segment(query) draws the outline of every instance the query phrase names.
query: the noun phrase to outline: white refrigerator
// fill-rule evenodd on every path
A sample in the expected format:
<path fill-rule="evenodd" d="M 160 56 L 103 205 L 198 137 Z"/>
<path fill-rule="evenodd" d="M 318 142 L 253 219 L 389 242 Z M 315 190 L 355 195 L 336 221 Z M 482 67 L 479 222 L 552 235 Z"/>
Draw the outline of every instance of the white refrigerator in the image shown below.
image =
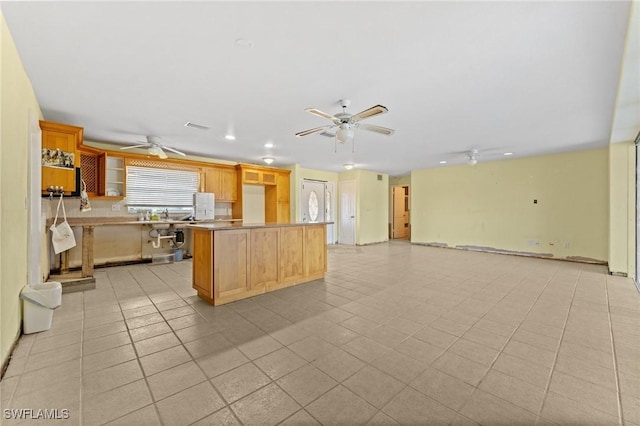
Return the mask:
<path fill-rule="evenodd" d="M 213 193 L 196 192 L 194 195 L 194 220 L 214 220 L 215 216 L 215 197 Z"/>

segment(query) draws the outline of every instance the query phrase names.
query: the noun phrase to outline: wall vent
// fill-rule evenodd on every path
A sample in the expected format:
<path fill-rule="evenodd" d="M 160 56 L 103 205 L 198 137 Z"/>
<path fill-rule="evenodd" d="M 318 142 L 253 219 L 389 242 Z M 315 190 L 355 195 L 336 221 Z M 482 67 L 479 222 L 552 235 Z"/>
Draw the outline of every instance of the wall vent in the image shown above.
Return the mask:
<path fill-rule="evenodd" d="M 197 124 L 189 121 L 184 124 L 185 127 L 190 127 L 199 129 L 204 130 L 208 130 L 209 128 L 208 126 L 204 125 Z"/>

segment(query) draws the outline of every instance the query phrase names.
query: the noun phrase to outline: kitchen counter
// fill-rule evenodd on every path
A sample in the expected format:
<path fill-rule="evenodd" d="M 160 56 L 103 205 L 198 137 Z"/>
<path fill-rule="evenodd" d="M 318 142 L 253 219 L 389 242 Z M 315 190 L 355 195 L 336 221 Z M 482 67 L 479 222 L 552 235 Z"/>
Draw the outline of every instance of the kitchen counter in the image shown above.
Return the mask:
<path fill-rule="evenodd" d="M 282 288 L 323 278 L 327 268 L 326 224 L 333 222 L 311 223 L 306 222 L 279 224 L 275 223 L 233 224 L 214 223 L 189 225 L 193 236 L 193 247 L 192 286 L 198 291 L 198 296 L 214 305 L 220 305 Z"/>
<path fill-rule="evenodd" d="M 188 227 L 193 229 L 212 230 L 237 229 L 271 228 L 278 227 L 291 227 L 300 226 L 333 224 L 335 222 L 304 222 L 282 223 L 247 223 L 239 222 L 227 223 L 222 221 L 218 222 L 217 221 L 213 223 L 201 223 L 199 222 L 195 223 L 191 222 Z"/>

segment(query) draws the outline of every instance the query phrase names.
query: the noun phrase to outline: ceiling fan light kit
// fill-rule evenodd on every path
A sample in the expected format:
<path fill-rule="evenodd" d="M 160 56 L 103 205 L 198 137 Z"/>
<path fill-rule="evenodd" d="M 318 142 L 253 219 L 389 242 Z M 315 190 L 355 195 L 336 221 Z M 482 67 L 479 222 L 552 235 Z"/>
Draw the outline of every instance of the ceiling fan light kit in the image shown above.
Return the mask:
<path fill-rule="evenodd" d="M 334 115 L 329 114 L 315 108 L 308 108 L 304 111 L 314 115 L 331 120 L 333 124 L 306 130 L 296 133 L 295 137 L 301 137 L 316 133 L 325 134 L 329 131 L 336 129 L 335 138 L 336 142 L 344 143 L 353 142 L 355 137 L 355 128 L 371 131 L 389 136 L 393 134 L 395 130 L 384 127 L 360 123 L 361 120 L 380 114 L 388 112 L 387 108 L 381 105 L 375 105 L 356 114 L 351 114 L 346 112 L 346 108 L 350 105 L 349 99 L 342 99 L 338 101 L 343 111 Z"/>
<path fill-rule="evenodd" d="M 352 163 L 347 163 L 343 164 L 343 167 L 347 170 L 352 170 L 354 168 L 354 164 Z"/>

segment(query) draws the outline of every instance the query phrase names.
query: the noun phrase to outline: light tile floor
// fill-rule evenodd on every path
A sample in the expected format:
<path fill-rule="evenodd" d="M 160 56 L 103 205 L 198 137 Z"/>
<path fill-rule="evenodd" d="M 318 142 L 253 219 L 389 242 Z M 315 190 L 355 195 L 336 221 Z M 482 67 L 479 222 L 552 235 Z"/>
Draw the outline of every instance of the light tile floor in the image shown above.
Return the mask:
<path fill-rule="evenodd" d="M 147 264 L 97 270 L 97 290 L 65 295 L 49 331 L 22 337 L 0 386 L 2 408 L 69 409 L 70 419 L 36 424 L 199 425 L 244 424 L 330 425 L 381 424 L 640 424 L 640 298 L 630 278 L 608 276 L 601 266 L 417 246 L 401 241 L 362 247 L 330 247 L 326 279 L 214 308 L 196 297 L 190 285 L 191 261 L 153 266 Z"/>

